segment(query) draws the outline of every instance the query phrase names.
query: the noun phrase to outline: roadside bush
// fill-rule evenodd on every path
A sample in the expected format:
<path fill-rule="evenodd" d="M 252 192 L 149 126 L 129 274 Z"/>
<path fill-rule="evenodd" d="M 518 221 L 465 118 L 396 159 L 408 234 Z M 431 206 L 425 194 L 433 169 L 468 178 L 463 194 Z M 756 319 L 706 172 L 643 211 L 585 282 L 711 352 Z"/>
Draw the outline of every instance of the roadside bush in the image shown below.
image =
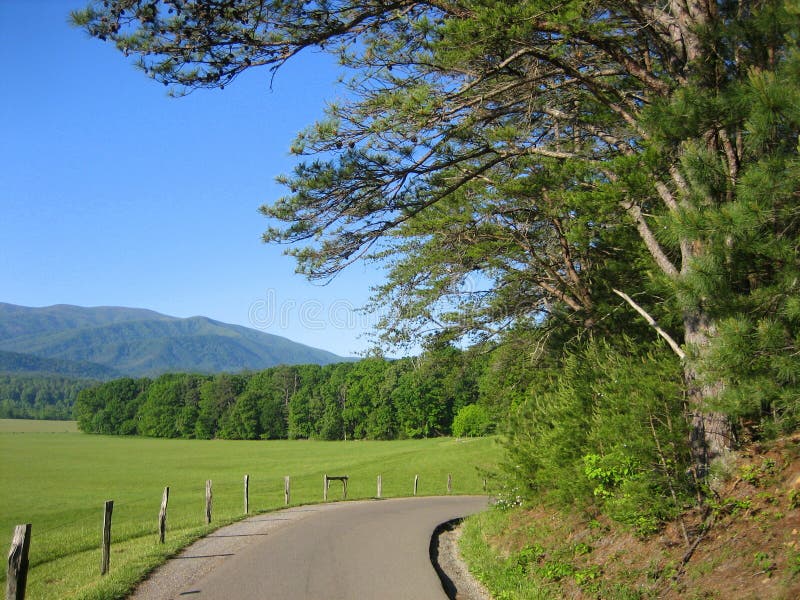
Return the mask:
<path fill-rule="evenodd" d="M 666 350 L 644 351 L 625 339 L 615 348 L 607 342 L 591 342 L 565 359 L 555 389 L 541 394 L 528 389 L 529 399 L 514 416 L 514 423 L 507 441 L 510 459 L 506 467 L 523 495 L 529 498 L 545 496 L 560 505 L 596 505 L 612 518 L 629 525 L 642 536 L 657 531 L 659 524 L 674 514 L 690 490 L 691 483 L 686 476 L 688 455 L 681 452 L 688 435 L 682 405 L 680 363 Z"/>
<path fill-rule="evenodd" d="M 489 413 L 485 407 L 474 404 L 462 407 L 458 412 L 453 421 L 452 428 L 452 434 L 456 437 L 478 437 L 491 433 L 492 425 Z"/>

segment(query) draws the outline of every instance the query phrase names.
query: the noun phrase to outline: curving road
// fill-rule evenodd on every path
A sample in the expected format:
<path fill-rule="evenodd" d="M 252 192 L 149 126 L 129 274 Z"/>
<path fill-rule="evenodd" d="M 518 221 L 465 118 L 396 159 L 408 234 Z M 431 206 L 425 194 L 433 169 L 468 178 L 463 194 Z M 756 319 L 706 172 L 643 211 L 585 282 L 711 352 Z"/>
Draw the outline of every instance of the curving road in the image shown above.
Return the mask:
<path fill-rule="evenodd" d="M 197 599 L 242 600 L 299 600 L 320 599 L 343 600 L 442 600 L 447 598 L 429 558 L 430 539 L 437 524 L 486 509 L 487 497 L 447 496 L 336 503 L 299 507 L 257 516 L 221 529 L 193 545 L 158 570 L 130 597 L 137 600 Z"/>

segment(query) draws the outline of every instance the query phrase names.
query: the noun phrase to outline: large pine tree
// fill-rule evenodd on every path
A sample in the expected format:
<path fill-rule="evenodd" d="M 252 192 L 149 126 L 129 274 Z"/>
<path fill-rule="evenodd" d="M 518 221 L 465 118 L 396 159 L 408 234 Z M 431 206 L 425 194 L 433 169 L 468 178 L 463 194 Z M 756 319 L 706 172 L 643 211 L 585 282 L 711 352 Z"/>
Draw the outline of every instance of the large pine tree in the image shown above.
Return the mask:
<path fill-rule="evenodd" d="M 732 445 L 729 401 L 748 382 L 789 379 L 797 346 L 797 273 L 798 9 L 795 0 L 664 0 L 656 1 L 356 0 L 106 0 L 73 16 L 97 38 L 112 40 L 123 53 L 137 55 L 146 74 L 180 92 L 196 88 L 225 86 L 244 70 L 263 65 L 275 69 L 305 48 L 315 46 L 337 53 L 353 74 L 347 101 L 299 136 L 294 151 L 309 158 L 283 179 L 290 193 L 262 211 L 286 225 L 266 231 L 265 240 L 292 243 L 302 271 L 312 278 L 328 278 L 361 257 L 381 257 L 391 267 L 378 299 L 398 307 L 384 325 L 396 339 L 433 322 L 458 335 L 478 330 L 492 334 L 521 319 L 561 319 L 583 328 L 602 328 L 619 294 L 658 327 L 684 361 L 685 384 L 693 415 L 693 451 L 699 468 Z M 748 354 L 766 358 L 745 372 Z M 783 397 L 784 411 L 792 412 L 791 401 Z"/>

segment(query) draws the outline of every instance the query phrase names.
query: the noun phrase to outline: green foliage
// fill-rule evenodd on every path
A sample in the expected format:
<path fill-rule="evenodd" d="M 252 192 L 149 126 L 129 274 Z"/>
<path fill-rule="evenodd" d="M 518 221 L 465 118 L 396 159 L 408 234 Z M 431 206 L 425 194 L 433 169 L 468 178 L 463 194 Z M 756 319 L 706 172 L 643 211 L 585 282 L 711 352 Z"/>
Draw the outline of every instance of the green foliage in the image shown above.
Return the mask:
<path fill-rule="evenodd" d="M 567 577 L 570 577 L 576 574 L 576 570 L 574 566 L 567 562 L 558 560 L 554 561 L 547 561 L 537 569 L 537 576 L 546 581 L 559 581 Z"/>
<path fill-rule="evenodd" d="M 607 498 L 612 497 L 615 491 L 629 481 L 633 479 L 640 470 L 632 457 L 612 454 L 602 456 L 595 454 L 588 454 L 583 457 L 584 465 L 584 474 L 590 481 L 596 484 L 593 493 L 596 497 Z"/>
<path fill-rule="evenodd" d="M 756 487 L 760 487 L 766 485 L 767 478 L 775 474 L 775 461 L 771 459 L 766 459 L 759 465 L 751 464 L 741 467 L 739 475 L 742 480 Z"/>
<path fill-rule="evenodd" d="M 730 274 L 739 289 L 729 313 L 719 320 L 719 334 L 708 356 L 706 367 L 710 377 L 716 377 L 727 384 L 719 402 L 720 407 L 734 416 L 757 424 L 766 436 L 794 430 L 800 423 L 796 401 L 798 358 L 797 346 L 800 334 L 797 306 L 797 284 L 800 268 L 796 259 L 800 233 L 796 217 L 796 190 L 800 182 L 800 162 L 796 153 L 800 118 L 797 108 L 800 97 L 800 59 L 795 51 L 790 53 L 775 71 L 751 70 L 741 92 L 746 103 L 747 149 L 752 159 L 743 170 L 737 186 L 737 200 L 731 203 L 722 214 L 720 225 L 728 239 L 733 241 L 733 251 L 727 253 Z"/>
<path fill-rule="evenodd" d="M 139 407 L 144 400 L 144 396 L 151 382 L 147 380 L 136 380 L 129 378 L 124 378 L 83 390 L 79 394 L 75 404 L 75 416 L 78 422 L 78 426 L 82 431 L 95 433 L 128 435 L 136 433 L 138 425 L 136 417 Z"/>
<path fill-rule="evenodd" d="M 74 379 L 58 376 L 12 375 L 0 375 L 0 418 L 31 419 L 50 419 L 67 420 L 73 418 L 73 407 L 80 391 L 97 384 L 96 380 Z"/>
<path fill-rule="evenodd" d="M 450 347 L 429 350 L 419 358 L 391 361 L 373 357 L 354 363 L 339 363 L 322 367 L 318 365 L 283 366 L 241 375 L 220 374 L 216 375 L 166 374 L 154 380 L 115 380 L 84 391 L 76 404 L 76 414 L 81 430 L 91 433 L 132 434 L 161 437 L 244 439 L 387 439 L 441 436 L 449 434 L 456 410 L 474 405 L 478 400 L 477 378 L 479 369 L 472 364 L 472 356 Z M 468 431 L 463 435 L 484 435 L 493 428 L 487 410 L 472 407 L 473 417 L 463 422 Z"/>
<path fill-rule="evenodd" d="M 482 406 L 473 404 L 462 407 L 453 420 L 452 429 L 453 436 L 460 437 L 477 437 L 491 433 L 492 427 L 488 410 Z"/>
<path fill-rule="evenodd" d="M 775 565 L 769 553 L 761 551 L 759 551 L 754 554 L 753 560 L 753 564 L 762 571 L 769 571 L 774 570 Z"/>
<path fill-rule="evenodd" d="M 800 508 L 800 490 L 793 489 L 788 492 L 788 504 L 790 509 L 796 509 Z"/>
<path fill-rule="evenodd" d="M 692 489 L 686 473 L 688 458 L 683 450 L 686 431 L 678 379 L 679 364 L 664 350 L 644 353 L 629 341 L 616 348 L 602 342 L 592 342 L 565 358 L 557 384 L 550 392 L 539 395 L 534 387 L 528 402 L 519 409 L 509 433 L 509 462 L 505 469 L 517 481 L 523 497 L 544 496 L 564 505 L 597 503 L 612 517 L 631 526 L 642 535 L 651 533 L 680 509 Z"/>
<path fill-rule="evenodd" d="M 153 437 L 189 437 L 194 429 L 194 420 L 185 422 L 180 417 L 189 414 L 185 409 L 196 406 L 198 394 L 193 393 L 203 380 L 190 375 L 176 375 L 166 374 L 156 379 L 148 386 L 142 397 L 136 400 L 141 402 L 136 411 L 137 428 L 138 434 Z"/>
<path fill-rule="evenodd" d="M 800 574 L 800 551 L 792 550 L 794 551 L 790 551 L 788 560 L 790 573 L 793 576 Z"/>

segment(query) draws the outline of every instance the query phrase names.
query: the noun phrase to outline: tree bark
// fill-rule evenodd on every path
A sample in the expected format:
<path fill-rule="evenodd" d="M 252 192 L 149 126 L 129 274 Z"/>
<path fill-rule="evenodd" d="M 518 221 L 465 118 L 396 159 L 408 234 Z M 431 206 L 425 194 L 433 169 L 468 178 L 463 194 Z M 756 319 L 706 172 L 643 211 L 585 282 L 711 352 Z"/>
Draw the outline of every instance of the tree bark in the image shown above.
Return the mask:
<path fill-rule="evenodd" d="M 689 414 L 691 451 L 698 479 L 705 477 L 712 462 L 732 449 L 734 438 L 730 419 L 724 414 L 714 409 L 714 401 L 723 390 L 723 383 L 705 376 L 705 361 L 716 332 L 715 322 L 701 302 L 686 309 L 683 316 L 685 347 L 688 351 L 684 363 L 684 376 Z M 717 6 L 713 0 L 667 0 L 659 8 L 646 3 L 629 3 L 634 14 L 639 11 L 650 20 L 664 45 L 672 48 L 671 74 L 676 82 L 684 83 L 687 71 L 696 63 L 700 62 L 708 51 L 699 32 L 718 18 Z M 652 257 L 664 274 L 676 281 L 686 278 L 691 272 L 697 258 L 707 252 L 706 241 L 686 236 L 680 240 L 680 270 L 672 261 L 661 247 L 638 206 L 630 205 L 627 209 Z M 690 204 L 691 190 L 677 162 L 670 167 L 671 188 L 656 179 L 655 188 L 668 210 L 675 214 Z M 729 161 L 738 160 L 733 152 L 726 148 L 719 147 Z M 731 163 L 728 167 L 733 180 L 737 174 L 737 165 Z M 705 83 L 712 89 L 717 83 L 711 79 Z"/>
<path fill-rule="evenodd" d="M 734 439 L 732 425 L 727 415 L 712 409 L 709 405 L 709 401 L 717 398 L 723 388 L 722 382 L 703 381 L 698 368 L 708 351 L 711 338 L 716 330 L 711 318 L 701 309 L 684 315 L 685 343 L 692 348 L 689 359 L 684 363 L 684 373 L 690 417 L 690 446 L 695 465 L 696 474 L 700 478 L 705 477 L 712 462 L 732 449 Z"/>

